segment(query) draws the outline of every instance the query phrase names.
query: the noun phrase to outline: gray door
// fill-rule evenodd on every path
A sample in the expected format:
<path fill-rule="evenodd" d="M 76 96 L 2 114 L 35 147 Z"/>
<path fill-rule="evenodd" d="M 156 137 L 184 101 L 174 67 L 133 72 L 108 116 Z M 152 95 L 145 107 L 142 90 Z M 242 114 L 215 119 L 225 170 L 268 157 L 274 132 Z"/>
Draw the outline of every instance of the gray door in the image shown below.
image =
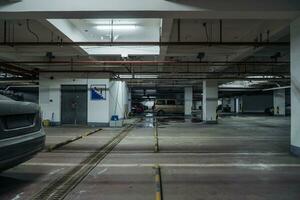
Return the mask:
<path fill-rule="evenodd" d="M 87 85 L 62 85 L 61 88 L 61 123 L 64 124 L 68 124 L 83 125 L 87 124 L 87 94 L 88 90 L 87 89 Z"/>

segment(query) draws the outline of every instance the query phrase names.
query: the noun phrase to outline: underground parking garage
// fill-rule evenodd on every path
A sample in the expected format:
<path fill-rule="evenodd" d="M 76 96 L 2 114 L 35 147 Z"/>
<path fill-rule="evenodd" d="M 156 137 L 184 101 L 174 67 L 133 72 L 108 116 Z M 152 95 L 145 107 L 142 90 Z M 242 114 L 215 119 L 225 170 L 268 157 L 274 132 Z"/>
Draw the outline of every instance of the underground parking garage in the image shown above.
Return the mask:
<path fill-rule="evenodd" d="M 300 115 L 300 3 L 294 0 L 228 1 L 215 0 L 183 1 L 154 0 L 150 2 L 145 0 L 88 0 L 81 2 L 51 0 L 2 0 L 0 6 L 0 199 L 10 200 L 35 199 L 92 199 L 115 200 L 121 199 L 192 200 L 242 199 L 257 200 L 298 200 L 300 196 L 300 127 L 299 123 Z"/>

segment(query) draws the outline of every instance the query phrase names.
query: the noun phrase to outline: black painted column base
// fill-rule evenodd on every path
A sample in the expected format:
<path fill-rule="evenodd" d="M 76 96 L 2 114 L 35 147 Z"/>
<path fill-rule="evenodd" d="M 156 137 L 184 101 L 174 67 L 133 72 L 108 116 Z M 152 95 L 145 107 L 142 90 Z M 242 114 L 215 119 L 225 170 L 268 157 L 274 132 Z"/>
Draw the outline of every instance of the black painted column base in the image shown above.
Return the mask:
<path fill-rule="evenodd" d="M 218 124 L 218 122 L 219 121 L 215 120 L 210 121 L 212 120 L 208 121 L 203 121 L 207 124 Z"/>
<path fill-rule="evenodd" d="M 300 157 L 300 147 L 295 146 L 291 145 L 290 148 L 291 153 L 296 156 L 299 157 Z"/>

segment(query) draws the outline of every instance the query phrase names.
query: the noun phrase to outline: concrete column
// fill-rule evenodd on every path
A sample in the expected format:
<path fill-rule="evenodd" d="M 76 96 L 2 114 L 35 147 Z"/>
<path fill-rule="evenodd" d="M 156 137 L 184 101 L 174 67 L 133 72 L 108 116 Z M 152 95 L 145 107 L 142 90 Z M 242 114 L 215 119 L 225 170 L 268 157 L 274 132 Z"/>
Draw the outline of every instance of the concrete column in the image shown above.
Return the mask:
<path fill-rule="evenodd" d="M 281 89 L 279 90 L 274 90 L 273 93 L 274 110 L 274 115 L 279 116 L 284 116 L 285 114 L 285 89 Z"/>
<path fill-rule="evenodd" d="M 193 98 L 193 88 L 191 87 L 185 87 L 184 92 L 184 106 L 185 116 L 191 116 L 192 114 Z"/>
<path fill-rule="evenodd" d="M 300 71 L 300 18 L 297 18 L 291 25 L 291 79 L 291 132 L 291 152 L 296 155 L 300 157 L 300 122 L 299 124 L 300 116 L 300 75 L 299 77 Z"/>
<path fill-rule="evenodd" d="M 235 112 L 238 113 L 240 112 L 240 100 L 238 96 L 235 100 Z"/>
<path fill-rule="evenodd" d="M 132 107 L 132 95 L 131 90 L 128 90 L 128 111 L 130 114 Z"/>
<path fill-rule="evenodd" d="M 235 99 L 236 98 L 232 97 L 230 99 L 230 109 L 231 113 L 234 113 L 235 111 Z"/>
<path fill-rule="evenodd" d="M 213 80 L 207 80 L 203 81 L 203 121 L 207 122 L 208 123 L 217 123 L 217 115 L 216 111 L 218 104 L 218 86 L 217 81 Z"/>

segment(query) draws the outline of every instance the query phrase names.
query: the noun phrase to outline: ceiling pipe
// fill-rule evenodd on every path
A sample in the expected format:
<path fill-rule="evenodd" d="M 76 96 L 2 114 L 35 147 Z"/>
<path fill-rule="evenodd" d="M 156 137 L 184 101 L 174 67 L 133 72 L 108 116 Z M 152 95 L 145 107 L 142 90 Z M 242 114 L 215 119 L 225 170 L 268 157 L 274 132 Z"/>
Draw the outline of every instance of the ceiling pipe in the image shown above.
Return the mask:
<path fill-rule="evenodd" d="M 176 77 L 178 78 L 119 78 L 117 79 L 128 81 L 132 81 L 130 80 L 137 81 L 142 80 L 155 81 L 159 81 L 163 80 L 170 81 L 185 80 L 189 81 L 198 80 L 237 80 L 262 81 L 266 80 L 271 81 L 282 81 L 286 80 L 287 81 L 291 79 L 289 78 L 282 77 L 278 78 L 272 78 L 266 77 L 260 78 L 236 77 L 202 77 L 204 78 L 194 77 L 186 78 L 180 77 Z"/>
<path fill-rule="evenodd" d="M 40 80 L 35 80 L 23 79 L 0 79 L 0 84 L 6 84 L 4 85 L 11 84 L 22 84 L 29 83 L 27 84 L 38 83 L 39 81 Z"/>
<path fill-rule="evenodd" d="M 0 43 L 0 46 L 55 46 L 251 46 L 255 47 L 272 46 L 289 46 L 291 42 L 257 42 L 259 41 L 253 42 L 208 42 L 210 41 L 204 42 L 199 42 L 195 41 L 185 42 L 179 41 L 181 42 L 160 42 L 162 41 L 155 42 L 151 41 L 145 42 L 131 42 L 127 41 L 121 42 L 116 41 L 112 42 L 111 41 L 105 42 L 94 41 L 88 42 L 66 42 L 60 41 L 62 42 L 8 42 L 4 43 L 4 42 Z"/>
<path fill-rule="evenodd" d="M 30 88 L 34 87 L 38 88 L 40 86 L 35 83 L 37 82 L 33 82 L 25 85 L 9 85 L 3 90 L 7 91 L 11 89 L 12 87 L 17 88 Z"/>
<path fill-rule="evenodd" d="M 24 69 L 22 68 L 9 63 L 1 62 L 0 63 L 0 72 L 1 70 L 15 75 L 20 75 L 26 77 L 35 77 L 37 76 L 37 72 L 30 70 Z"/>
<path fill-rule="evenodd" d="M 284 89 L 289 89 L 292 87 L 290 86 L 283 86 L 281 87 L 270 88 L 264 89 L 261 91 L 270 91 Z"/>
<path fill-rule="evenodd" d="M 290 62 L 286 61 L 277 62 L 271 61 L 265 62 L 267 61 L 200 61 L 202 62 L 196 61 L 93 61 L 89 60 L 81 61 L 73 61 L 66 60 L 62 61 L 10 61 L 0 62 L 0 64 L 66 64 L 87 65 L 163 65 L 161 64 L 168 65 L 177 65 L 175 64 L 182 65 L 192 64 L 199 65 L 221 65 L 236 64 L 263 65 L 261 64 L 268 65 L 273 65 L 290 64 Z"/>
<path fill-rule="evenodd" d="M 142 72 L 135 72 L 134 75 L 152 75 L 156 74 L 161 75 L 168 75 L 172 76 L 177 75 L 213 75 L 217 74 L 224 75 L 230 75 L 234 74 L 243 75 L 262 75 L 271 76 L 269 75 L 276 76 L 281 76 L 285 74 L 289 75 L 291 73 L 289 72 L 254 72 L 256 71 L 250 72 L 240 72 L 234 71 L 236 72 L 231 71 L 221 72 L 199 72 L 195 71 L 183 72 L 165 72 L 167 71 L 162 72 L 144 71 Z M 41 70 L 38 72 L 43 73 L 112 73 L 126 75 L 132 75 L 132 73 L 130 72 L 117 71 L 97 70 L 72 70 L 74 71 L 66 70 Z"/>

